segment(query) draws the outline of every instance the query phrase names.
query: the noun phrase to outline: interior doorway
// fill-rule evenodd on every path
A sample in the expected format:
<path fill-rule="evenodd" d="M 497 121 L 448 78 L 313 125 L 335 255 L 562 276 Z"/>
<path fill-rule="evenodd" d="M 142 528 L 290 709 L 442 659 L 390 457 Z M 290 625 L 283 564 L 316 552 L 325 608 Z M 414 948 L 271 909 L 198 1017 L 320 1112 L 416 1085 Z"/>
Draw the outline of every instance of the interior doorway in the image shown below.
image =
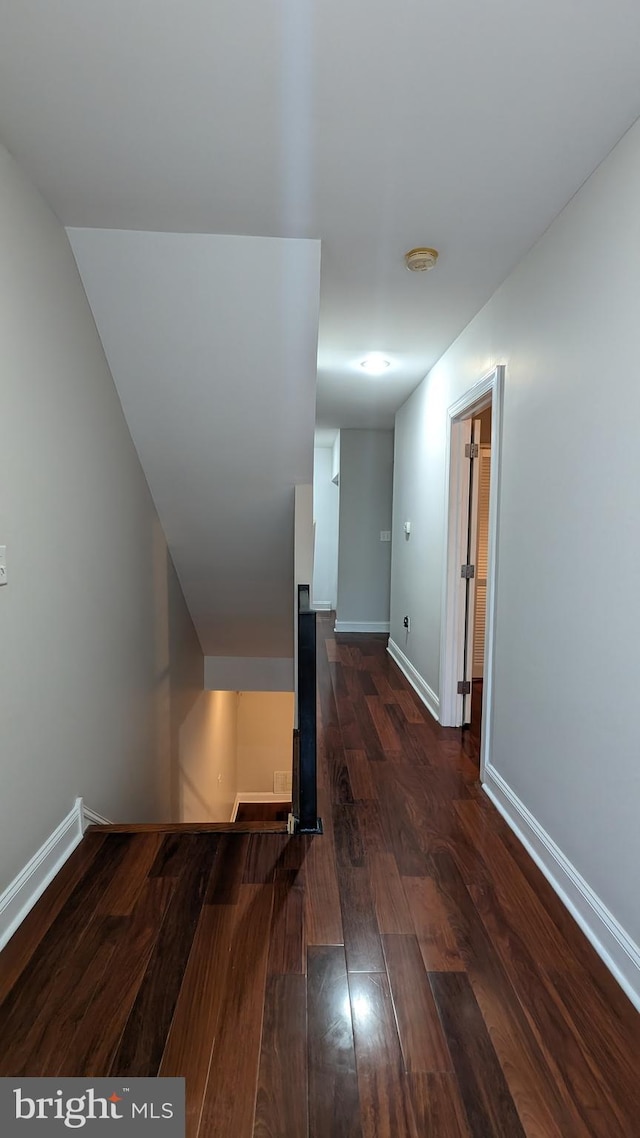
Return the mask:
<path fill-rule="evenodd" d="M 479 761 L 481 776 L 489 757 L 493 656 L 493 638 L 497 544 L 499 449 L 503 368 L 498 367 L 472 388 L 449 409 L 448 456 L 447 466 L 448 484 L 447 544 L 441 660 L 441 721 L 444 726 L 465 727 L 469 752 Z"/>
<path fill-rule="evenodd" d="M 491 443 L 492 409 L 490 404 L 473 418 L 472 429 L 473 450 L 469 459 L 470 503 L 468 534 L 468 564 L 472 567 L 473 577 L 468 578 L 466 624 L 467 628 L 465 650 L 468 661 L 462 676 L 470 685 L 470 690 L 463 700 L 462 728 L 469 731 L 469 754 L 479 762 L 482 731 L 482 715 L 487 609 L 486 605 L 489 545 L 489 519 L 491 472 Z"/>

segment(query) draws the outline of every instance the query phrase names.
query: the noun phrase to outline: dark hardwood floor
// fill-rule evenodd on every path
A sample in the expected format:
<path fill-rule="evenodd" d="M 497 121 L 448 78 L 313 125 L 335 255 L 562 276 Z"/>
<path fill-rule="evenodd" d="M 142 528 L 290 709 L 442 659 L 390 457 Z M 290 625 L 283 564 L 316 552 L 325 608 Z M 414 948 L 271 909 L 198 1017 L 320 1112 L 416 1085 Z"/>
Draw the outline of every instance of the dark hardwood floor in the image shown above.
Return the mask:
<path fill-rule="evenodd" d="M 325 836 L 302 839 L 276 833 L 90 832 L 0 957 L 0 1075 L 185 1075 L 189 1138 L 557 1138 L 631 1138 L 640 1133 L 640 1019 L 550 888 L 477 785 L 477 761 L 468 733 L 439 729 L 389 658 L 382 637 L 333 636 L 328 616 L 319 618 L 319 789 Z"/>
<path fill-rule="evenodd" d="M 474 679 L 472 682 L 471 705 L 471 721 L 469 726 L 469 730 L 474 739 L 479 750 L 481 737 L 482 719 L 483 679 Z"/>
<path fill-rule="evenodd" d="M 237 822 L 259 821 L 270 822 L 287 822 L 288 816 L 291 809 L 291 802 L 239 802 L 236 818 Z"/>

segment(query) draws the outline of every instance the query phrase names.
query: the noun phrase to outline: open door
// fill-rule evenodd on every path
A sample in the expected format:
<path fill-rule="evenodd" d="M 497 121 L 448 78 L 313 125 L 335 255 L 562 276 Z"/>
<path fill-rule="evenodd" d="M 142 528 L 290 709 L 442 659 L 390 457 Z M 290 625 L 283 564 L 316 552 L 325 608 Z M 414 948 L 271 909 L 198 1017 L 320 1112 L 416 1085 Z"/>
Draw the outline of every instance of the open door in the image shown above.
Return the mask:
<path fill-rule="evenodd" d="M 478 531 L 478 510 L 480 479 L 479 468 L 481 421 L 475 418 L 471 423 L 470 437 L 468 442 L 469 474 L 467 536 L 465 562 L 461 566 L 461 576 L 464 580 L 465 594 L 464 642 L 462 680 L 460 686 L 462 697 L 462 726 L 468 725 L 471 721 L 471 700 L 473 673 L 475 616 L 476 602 Z M 486 589 L 486 571 L 484 584 Z"/>
<path fill-rule="evenodd" d="M 469 726 L 471 735 L 477 736 L 481 780 L 490 759 L 492 738 L 496 567 L 498 556 L 499 476 L 504 367 L 500 364 L 472 386 L 448 408 L 447 455 L 447 504 L 440 671 L 439 719 L 443 727 Z"/>
<path fill-rule="evenodd" d="M 477 488 L 478 492 L 477 513 L 477 531 L 475 565 L 475 601 L 473 635 L 473 658 L 472 681 L 483 680 L 484 672 L 488 566 L 490 505 L 491 459 L 491 445 L 481 442 L 477 465 Z"/>

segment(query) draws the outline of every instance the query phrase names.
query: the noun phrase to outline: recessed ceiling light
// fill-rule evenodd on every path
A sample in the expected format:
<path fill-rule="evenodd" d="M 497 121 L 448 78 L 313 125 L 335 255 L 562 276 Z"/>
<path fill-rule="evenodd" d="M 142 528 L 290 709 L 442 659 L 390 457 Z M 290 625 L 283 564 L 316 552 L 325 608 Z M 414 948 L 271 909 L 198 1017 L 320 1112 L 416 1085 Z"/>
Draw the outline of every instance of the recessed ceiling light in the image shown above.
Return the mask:
<path fill-rule="evenodd" d="M 382 374 L 390 365 L 390 360 L 386 358 L 379 352 L 371 352 L 360 363 L 360 367 L 368 373 L 373 375 Z"/>

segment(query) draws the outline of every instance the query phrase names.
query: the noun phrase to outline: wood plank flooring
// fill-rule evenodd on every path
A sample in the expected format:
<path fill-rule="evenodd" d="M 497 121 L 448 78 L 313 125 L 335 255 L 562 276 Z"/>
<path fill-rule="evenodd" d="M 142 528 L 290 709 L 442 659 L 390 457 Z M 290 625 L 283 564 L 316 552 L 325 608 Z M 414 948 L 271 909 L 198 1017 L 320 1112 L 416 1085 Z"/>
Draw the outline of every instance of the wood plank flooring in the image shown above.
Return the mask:
<path fill-rule="evenodd" d="M 382 637 L 334 636 L 329 616 L 318 616 L 319 801 L 325 836 L 294 839 L 267 823 L 262 834 L 250 822 L 231 833 L 205 827 L 90 832 L 0 957 L 0 1075 L 185 1075 L 188 1138 L 629 1138 L 640 1133 L 640 1018 L 477 784 L 477 733 L 443 730 L 432 720 L 389 657 Z"/>
<path fill-rule="evenodd" d="M 236 818 L 236 822 L 258 821 L 263 822 L 280 822 L 286 824 L 291 807 L 291 802 L 283 801 L 279 802 L 239 802 Z"/>

